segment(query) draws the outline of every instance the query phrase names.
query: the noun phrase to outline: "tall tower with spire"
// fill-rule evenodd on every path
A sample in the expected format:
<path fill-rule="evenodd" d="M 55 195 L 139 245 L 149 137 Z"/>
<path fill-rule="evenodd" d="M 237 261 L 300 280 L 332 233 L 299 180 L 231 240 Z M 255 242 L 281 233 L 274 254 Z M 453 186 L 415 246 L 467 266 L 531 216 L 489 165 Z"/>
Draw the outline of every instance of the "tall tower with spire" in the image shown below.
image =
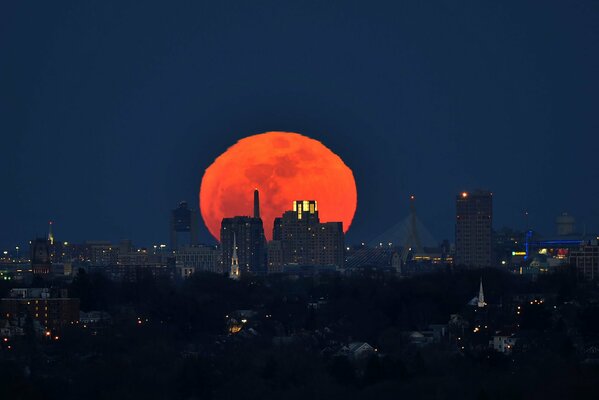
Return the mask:
<path fill-rule="evenodd" d="M 423 253 L 423 249 L 418 232 L 417 225 L 417 221 L 415 205 L 415 196 L 411 194 L 410 199 L 410 214 L 409 231 L 403 246 L 401 257 L 401 261 L 405 264 L 411 250 L 417 253 Z"/>
<path fill-rule="evenodd" d="M 479 292 L 477 306 L 480 308 L 482 308 L 486 306 L 487 304 L 485 303 L 484 296 L 483 285 L 482 281 L 482 277 L 481 276 L 480 283 Z"/>
<path fill-rule="evenodd" d="M 240 276 L 239 261 L 237 253 L 236 235 L 234 233 L 233 240 L 233 248 L 232 253 L 230 270 L 229 274 L 229 278 L 236 280 L 239 280 Z"/>
<path fill-rule="evenodd" d="M 225 273 L 229 271 L 229 263 L 233 257 L 233 249 L 238 257 L 238 267 L 241 275 L 251 274 L 256 275 L 261 275 L 266 273 L 266 243 L 262 219 L 260 218 L 259 199 L 259 194 L 257 188 L 254 192 L 253 216 L 242 216 L 226 217 L 222 219 L 221 224 L 220 240 L 222 248 L 222 266 Z M 239 238 L 239 246 L 235 245 L 237 238 Z"/>

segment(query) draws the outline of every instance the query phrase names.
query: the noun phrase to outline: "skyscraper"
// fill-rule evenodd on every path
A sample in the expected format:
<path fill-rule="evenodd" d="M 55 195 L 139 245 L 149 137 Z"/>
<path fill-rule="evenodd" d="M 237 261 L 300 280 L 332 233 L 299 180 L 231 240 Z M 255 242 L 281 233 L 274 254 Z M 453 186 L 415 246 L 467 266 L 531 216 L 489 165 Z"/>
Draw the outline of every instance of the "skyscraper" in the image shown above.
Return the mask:
<path fill-rule="evenodd" d="M 172 210 L 171 214 L 170 229 L 170 244 L 172 250 L 176 250 L 181 245 L 193 245 L 197 244 L 198 223 L 198 216 L 196 211 L 189 208 L 187 202 L 182 201 L 176 209 Z"/>
<path fill-rule="evenodd" d="M 263 223 L 259 215 L 259 196 L 256 189 L 254 193 L 254 216 L 237 216 L 230 218 L 223 218 L 221 225 L 221 231 L 220 238 L 222 249 L 222 261 L 227 272 L 227 266 L 231 263 L 233 255 L 233 250 L 236 249 L 240 273 L 241 275 L 248 274 L 262 274 L 266 273 L 266 241 L 264 233 Z"/>
<path fill-rule="evenodd" d="M 275 221 L 273 237 L 280 237 L 283 264 L 292 264 L 318 266 L 334 266 L 342 268 L 344 263 L 344 234 L 341 222 L 333 222 L 321 223 L 318 214 L 317 202 L 313 200 L 299 200 L 293 202 L 293 209 L 284 213 L 280 221 Z"/>
<path fill-rule="evenodd" d="M 482 268 L 491 266 L 492 254 L 492 193 L 487 191 L 482 191 L 478 190 L 473 192 L 464 192 L 457 195 L 456 200 L 456 247 L 455 264 L 472 268 Z"/>

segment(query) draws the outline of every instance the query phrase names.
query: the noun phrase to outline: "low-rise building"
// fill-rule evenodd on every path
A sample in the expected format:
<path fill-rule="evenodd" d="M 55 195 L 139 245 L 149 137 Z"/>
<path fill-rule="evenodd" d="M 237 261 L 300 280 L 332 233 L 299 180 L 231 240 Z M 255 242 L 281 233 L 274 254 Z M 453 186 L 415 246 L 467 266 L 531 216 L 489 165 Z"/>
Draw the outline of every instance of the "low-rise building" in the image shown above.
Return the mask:
<path fill-rule="evenodd" d="M 508 354 L 512 352 L 517 341 L 517 339 L 514 334 L 502 332 L 496 332 L 496 334 L 492 336 L 492 338 L 489 342 L 489 346 L 494 350 L 500 353 L 504 354 Z"/>
<path fill-rule="evenodd" d="M 599 246 L 596 239 L 570 252 L 570 264 L 574 267 L 579 278 L 585 280 L 594 280 L 599 279 Z"/>
<path fill-rule="evenodd" d="M 216 246 L 194 245 L 190 245 L 188 246 L 183 246 L 176 250 L 175 257 L 178 265 L 181 265 L 183 278 L 193 273 L 199 271 L 218 273 L 222 273 L 221 251 Z"/>
<path fill-rule="evenodd" d="M 66 325 L 79 322 L 79 299 L 75 298 L 69 298 L 66 289 L 57 290 L 53 290 L 46 288 L 19 288 L 10 290 L 10 297 L 0 299 L 0 315 L 5 319 L 21 323 L 28 317 L 40 323 L 49 334 L 53 334 L 59 331 Z"/>

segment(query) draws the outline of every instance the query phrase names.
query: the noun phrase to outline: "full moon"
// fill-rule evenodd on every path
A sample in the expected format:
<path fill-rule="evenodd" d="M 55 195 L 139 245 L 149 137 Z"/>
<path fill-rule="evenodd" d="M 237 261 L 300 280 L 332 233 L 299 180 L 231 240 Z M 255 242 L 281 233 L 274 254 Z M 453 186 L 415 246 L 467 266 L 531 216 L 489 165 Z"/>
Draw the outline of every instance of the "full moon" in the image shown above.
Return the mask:
<path fill-rule="evenodd" d="M 223 218 L 237 216 L 251 216 L 253 212 L 253 189 L 258 189 L 260 193 L 260 213 L 263 220 L 266 239 L 272 240 L 273 219 L 292 209 L 293 200 L 317 200 L 320 222 L 342 221 L 344 232 L 350 227 L 357 206 L 357 192 L 353 173 L 341 158 L 320 142 L 298 133 L 284 132 L 266 132 L 241 139 L 222 154 L 207 168 L 202 179 L 199 196 L 199 200 L 202 217 L 211 234 L 220 241 L 220 226 Z"/>

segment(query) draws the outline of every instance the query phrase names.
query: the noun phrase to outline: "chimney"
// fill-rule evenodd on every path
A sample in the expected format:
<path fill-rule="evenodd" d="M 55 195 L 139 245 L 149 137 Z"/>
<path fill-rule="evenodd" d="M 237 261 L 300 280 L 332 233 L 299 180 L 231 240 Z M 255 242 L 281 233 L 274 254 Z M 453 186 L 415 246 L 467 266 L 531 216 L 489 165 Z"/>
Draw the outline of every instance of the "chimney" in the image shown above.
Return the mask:
<path fill-rule="evenodd" d="M 260 218 L 260 212 L 259 197 L 259 193 L 258 189 L 255 189 L 254 192 L 254 213 L 253 217 L 256 218 Z"/>

